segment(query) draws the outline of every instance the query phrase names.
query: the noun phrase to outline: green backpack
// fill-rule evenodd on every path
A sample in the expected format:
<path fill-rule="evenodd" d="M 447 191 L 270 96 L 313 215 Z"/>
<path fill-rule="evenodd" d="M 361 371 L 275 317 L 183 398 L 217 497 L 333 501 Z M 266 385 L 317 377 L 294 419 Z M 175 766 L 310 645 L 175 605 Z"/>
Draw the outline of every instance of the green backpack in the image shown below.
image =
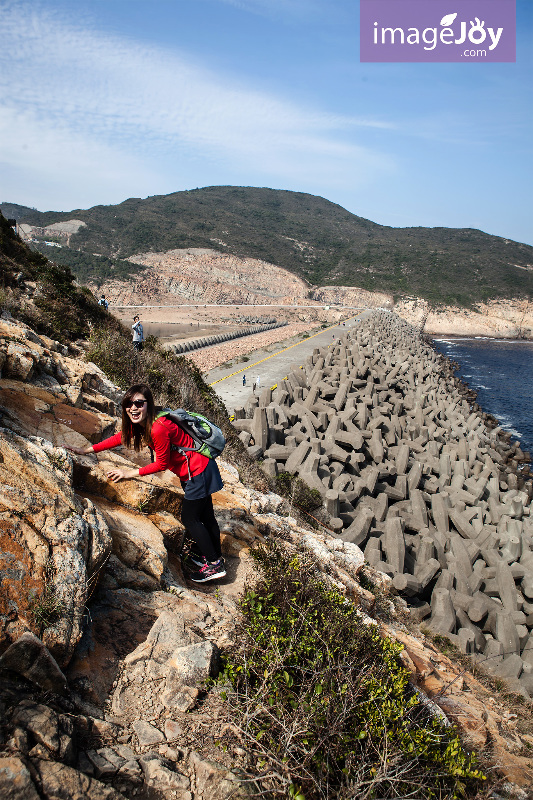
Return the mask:
<path fill-rule="evenodd" d="M 171 445 L 172 450 L 185 454 L 189 452 L 198 452 L 209 458 L 214 459 L 220 455 L 224 448 L 226 441 L 221 429 L 202 415 L 195 412 L 189 412 L 183 409 L 165 409 L 154 418 L 166 417 L 181 427 L 193 439 L 194 447 L 187 448 Z"/>

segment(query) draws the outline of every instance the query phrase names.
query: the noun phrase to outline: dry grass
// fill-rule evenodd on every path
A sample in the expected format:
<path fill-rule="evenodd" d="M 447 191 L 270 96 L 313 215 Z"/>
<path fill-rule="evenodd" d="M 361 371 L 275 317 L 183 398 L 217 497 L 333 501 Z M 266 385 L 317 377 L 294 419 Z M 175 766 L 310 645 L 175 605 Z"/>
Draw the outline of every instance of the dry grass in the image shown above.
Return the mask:
<path fill-rule="evenodd" d="M 116 384 L 125 389 L 135 383 L 144 382 L 151 386 L 156 404 L 171 408 L 181 407 L 204 414 L 222 429 L 226 438 L 224 457 L 238 469 L 240 478 L 244 484 L 262 491 L 269 491 L 271 486 L 270 480 L 255 461 L 250 458 L 231 423 L 224 405 L 213 389 L 205 383 L 199 370 L 191 361 L 183 356 L 177 356 L 161 347 L 156 337 L 149 337 L 142 352 L 137 352 L 133 347 L 129 332 L 124 328 L 117 329 L 102 325 L 93 329 L 87 358 L 97 364 Z"/>

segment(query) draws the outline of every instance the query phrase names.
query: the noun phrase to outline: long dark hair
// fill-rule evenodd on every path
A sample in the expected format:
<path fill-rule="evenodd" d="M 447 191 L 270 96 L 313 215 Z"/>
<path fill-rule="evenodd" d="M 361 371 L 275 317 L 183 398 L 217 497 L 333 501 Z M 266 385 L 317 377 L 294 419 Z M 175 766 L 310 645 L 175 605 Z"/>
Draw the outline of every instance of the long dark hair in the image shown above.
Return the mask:
<path fill-rule="evenodd" d="M 122 425 L 121 432 L 123 445 L 129 448 L 133 447 L 134 451 L 140 451 L 144 443 L 153 448 L 151 433 L 152 426 L 158 411 L 154 403 L 152 392 L 149 386 L 145 384 L 135 384 L 128 389 L 122 400 Z M 142 394 L 147 402 L 147 414 L 144 425 L 134 424 L 130 419 L 126 411 L 126 406 L 131 404 L 131 399 L 136 394 Z"/>

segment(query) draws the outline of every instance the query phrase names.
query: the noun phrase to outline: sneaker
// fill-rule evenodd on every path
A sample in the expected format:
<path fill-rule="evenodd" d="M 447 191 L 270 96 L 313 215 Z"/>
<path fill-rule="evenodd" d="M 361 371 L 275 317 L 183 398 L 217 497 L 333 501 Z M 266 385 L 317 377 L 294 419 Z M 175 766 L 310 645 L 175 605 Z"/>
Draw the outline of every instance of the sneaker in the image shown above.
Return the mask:
<path fill-rule="evenodd" d="M 183 565 L 191 571 L 193 571 L 190 566 L 194 565 L 194 567 L 202 567 L 208 561 L 199 551 L 195 549 L 191 549 L 189 552 L 182 560 Z M 224 566 L 225 563 L 224 558 L 221 556 L 219 560 Z"/>
<path fill-rule="evenodd" d="M 183 564 L 186 566 L 194 565 L 195 567 L 202 566 L 207 562 L 204 556 L 195 550 L 191 550 L 183 559 Z"/>
<path fill-rule="evenodd" d="M 223 560 L 221 557 L 217 562 L 213 563 L 205 562 L 201 568 L 197 572 L 193 572 L 189 574 L 190 581 L 200 583 L 224 577 L 226 573 Z"/>

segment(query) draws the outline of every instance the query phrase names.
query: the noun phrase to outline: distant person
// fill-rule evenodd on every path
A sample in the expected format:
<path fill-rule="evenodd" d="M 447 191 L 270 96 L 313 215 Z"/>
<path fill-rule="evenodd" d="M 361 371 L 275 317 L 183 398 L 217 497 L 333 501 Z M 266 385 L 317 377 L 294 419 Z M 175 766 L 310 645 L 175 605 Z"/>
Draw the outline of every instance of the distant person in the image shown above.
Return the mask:
<path fill-rule="evenodd" d="M 98 302 L 100 306 L 104 307 L 107 312 L 109 305 L 109 304 L 104 294 L 102 294 L 99 301 Z"/>
<path fill-rule="evenodd" d="M 243 374 L 242 381 L 243 388 L 245 385 L 246 387 L 246 378 L 245 374 Z"/>
<path fill-rule="evenodd" d="M 260 384 L 260 376 L 257 376 L 256 379 L 255 383 L 258 390 L 259 390 Z"/>
<path fill-rule="evenodd" d="M 142 324 L 138 315 L 134 316 L 132 328 L 133 334 L 133 345 L 135 349 L 139 352 L 143 351 L 144 341 L 144 333 Z"/>

